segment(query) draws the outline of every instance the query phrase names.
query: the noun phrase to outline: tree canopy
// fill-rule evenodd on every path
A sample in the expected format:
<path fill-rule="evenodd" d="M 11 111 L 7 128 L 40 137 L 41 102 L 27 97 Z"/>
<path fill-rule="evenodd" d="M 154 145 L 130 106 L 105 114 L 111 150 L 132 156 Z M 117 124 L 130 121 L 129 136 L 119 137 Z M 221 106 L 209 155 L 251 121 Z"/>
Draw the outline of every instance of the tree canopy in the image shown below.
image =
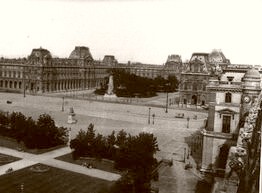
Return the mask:
<path fill-rule="evenodd" d="M 66 144 L 67 140 L 68 140 L 67 135 L 67 129 L 63 127 L 57 127 L 54 121 L 50 115 L 44 114 L 40 115 L 37 121 L 33 120 L 31 117 L 27 117 L 20 112 L 12 112 L 10 115 L 2 113 L 0 113 L 0 135 L 1 135 L 13 138 L 17 140 L 17 142 L 23 142 L 27 148 L 47 148 L 56 146 L 62 144 Z"/>
<path fill-rule="evenodd" d="M 115 161 L 115 166 L 117 169 L 129 171 L 125 179 L 121 179 L 121 181 L 117 182 L 118 186 L 113 188 L 124 190 L 131 183 L 128 179 L 131 178 L 132 186 L 135 190 L 135 192 L 147 192 L 148 188 L 148 182 L 150 185 L 151 175 L 153 170 L 157 163 L 156 158 L 155 160 L 154 155 L 158 149 L 157 138 L 152 134 L 142 132 L 135 136 L 129 134 L 122 130 L 117 133 L 116 134 L 114 130 L 109 136 L 104 136 L 99 133 L 95 134 L 94 125 L 90 124 L 86 130 L 88 131 L 80 130 L 75 139 L 72 139 L 70 143 L 70 147 L 75 150 L 72 153 L 75 159 L 82 156 L 86 156 L 100 158 L 106 158 Z"/>
<path fill-rule="evenodd" d="M 145 77 L 138 76 L 134 74 L 132 74 L 123 69 L 112 69 L 109 73 L 113 75 L 114 81 L 114 90 L 115 94 L 119 97 L 151 97 L 156 95 L 156 92 L 167 92 L 165 91 L 171 92 L 175 91 L 178 87 L 179 82 L 176 77 L 177 76 L 171 75 L 167 79 L 163 79 L 165 78 L 159 76 L 153 79 Z M 105 93 L 107 89 L 107 84 L 103 85 L 101 85 L 101 88 L 96 90 L 95 93 L 98 94 L 105 94 Z"/>

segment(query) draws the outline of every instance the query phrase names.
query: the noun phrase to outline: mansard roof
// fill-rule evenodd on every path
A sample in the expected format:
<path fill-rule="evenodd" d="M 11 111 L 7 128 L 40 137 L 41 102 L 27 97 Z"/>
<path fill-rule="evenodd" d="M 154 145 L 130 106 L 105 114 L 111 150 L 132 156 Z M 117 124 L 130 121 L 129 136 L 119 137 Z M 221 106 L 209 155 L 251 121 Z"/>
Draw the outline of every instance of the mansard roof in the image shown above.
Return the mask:
<path fill-rule="evenodd" d="M 217 64 L 223 63 L 230 64 L 230 62 L 225 56 L 221 50 L 214 49 L 209 55 L 208 58 L 209 56 L 209 62 L 212 63 L 219 63 Z"/>
<path fill-rule="evenodd" d="M 35 58 L 33 57 L 40 58 L 47 57 L 51 58 L 51 53 L 46 49 L 44 49 L 40 47 L 41 48 L 36 48 L 32 50 L 31 55 L 30 54 L 29 58 Z"/>
<path fill-rule="evenodd" d="M 69 57 L 69 59 L 84 59 L 89 58 L 93 60 L 93 58 L 90 52 L 88 47 L 80 46 L 76 46 L 74 50 L 71 53 Z"/>

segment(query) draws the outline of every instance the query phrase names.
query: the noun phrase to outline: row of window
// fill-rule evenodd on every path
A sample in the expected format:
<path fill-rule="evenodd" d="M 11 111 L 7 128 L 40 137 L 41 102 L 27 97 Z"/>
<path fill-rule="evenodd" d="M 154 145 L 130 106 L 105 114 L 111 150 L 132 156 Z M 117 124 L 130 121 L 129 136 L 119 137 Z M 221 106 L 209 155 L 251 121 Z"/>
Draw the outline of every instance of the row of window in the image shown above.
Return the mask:
<path fill-rule="evenodd" d="M 13 78 L 11 77 L 16 78 L 22 78 L 22 72 L 18 71 L 2 71 L 1 75 L 2 73 L 2 77 L 8 77 Z"/>
<path fill-rule="evenodd" d="M 21 67 L 14 65 L 16 66 L 3 66 L 5 65 L 1 66 L 3 68 L 1 69 L 12 70 L 22 70 L 23 69 L 22 65 Z"/>
<path fill-rule="evenodd" d="M 13 89 L 11 88 L 17 89 L 21 89 L 22 87 L 22 82 L 18 82 L 14 81 L 15 82 L 11 81 L 6 81 L 8 80 L 5 81 L 1 80 L 0 83 L 0 87 L 3 88 L 9 88 Z"/>
<path fill-rule="evenodd" d="M 193 85 L 190 84 L 192 83 L 184 83 L 184 85 L 181 85 L 181 88 L 184 88 L 184 90 L 191 90 L 195 91 L 200 90 L 206 91 L 206 85 L 202 84 L 193 83 Z"/>

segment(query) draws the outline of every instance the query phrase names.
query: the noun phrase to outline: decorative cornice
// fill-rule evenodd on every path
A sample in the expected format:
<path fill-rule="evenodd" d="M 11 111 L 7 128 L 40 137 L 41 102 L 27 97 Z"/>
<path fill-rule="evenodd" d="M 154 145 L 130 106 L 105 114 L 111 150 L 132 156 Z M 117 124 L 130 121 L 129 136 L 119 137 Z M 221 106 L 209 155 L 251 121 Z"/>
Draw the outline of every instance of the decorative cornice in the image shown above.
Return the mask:
<path fill-rule="evenodd" d="M 209 137 L 217 138 L 222 139 L 232 139 L 234 138 L 234 134 L 232 133 L 225 133 L 210 131 L 208 131 L 204 129 L 203 128 L 202 133 L 203 135 Z"/>
<path fill-rule="evenodd" d="M 228 92 L 242 93 L 242 90 L 244 89 L 240 88 L 234 88 L 230 87 L 232 88 L 228 87 L 218 87 L 214 86 L 210 87 L 212 86 L 207 86 L 207 89 L 210 91 L 220 91 L 225 92 L 230 91 Z"/>

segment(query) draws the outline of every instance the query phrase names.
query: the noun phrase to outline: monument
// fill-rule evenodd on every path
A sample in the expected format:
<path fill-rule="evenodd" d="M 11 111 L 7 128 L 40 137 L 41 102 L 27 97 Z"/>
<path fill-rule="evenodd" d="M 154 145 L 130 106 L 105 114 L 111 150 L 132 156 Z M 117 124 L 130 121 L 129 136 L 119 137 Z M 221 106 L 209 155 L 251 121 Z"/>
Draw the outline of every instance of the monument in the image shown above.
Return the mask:
<path fill-rule="evenodd" d="M 73 124 L 77 122 L 76 118 L 75 120 L 75 115 L 73 107 L 70 107 L 68 118 L 67 124 L 68 123 L 69 124 Z"/>
<path fill-rule="evenodd" d="M 113 75 L 110 75 L 109 78 L 108 88 L 106 93 L 105 93 L 104 97 L 116 97 L 116 96 L 113 91 L 114 90 L 113 79 Z"/>

